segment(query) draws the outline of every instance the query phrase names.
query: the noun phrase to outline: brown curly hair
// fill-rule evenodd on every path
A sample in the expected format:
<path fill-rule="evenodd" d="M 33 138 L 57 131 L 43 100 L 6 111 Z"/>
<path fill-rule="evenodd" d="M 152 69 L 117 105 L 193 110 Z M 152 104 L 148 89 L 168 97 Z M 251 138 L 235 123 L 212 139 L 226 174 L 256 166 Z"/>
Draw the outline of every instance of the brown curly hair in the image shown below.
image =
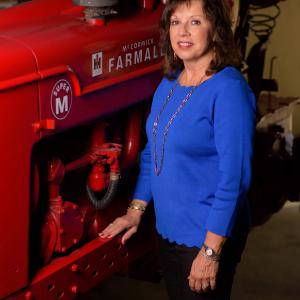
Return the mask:
<path fill-rule="evenodd" d="M 242 66 L 242 60 L 240 51 L 235 42 L 231 26 L 232 24 L 229 7 L 224 0 L 198 0 L 202 2 L 204 12 L 211 25 L 211 31 L 208 37 L 208 51 L 213 49 L 214 55 L 214 59 L 211 61 L 209 69 L 207 71 L 207 75 L 211 75 L 221 70 L 225 67 L 230 65 L 239 68 Z M 170 79 L 174 79 L 177 70 L 182 70 L 184 67 L 182 60 L 177 57 L 174 57 L 174 52 L 172 48 L 169 34 L 170 26 L 170 17 L 178 6 L 182 4 L 191 5 L 192 0 L 168 0 L 162 15 L 160 24 L 161 32 L 161 46 L 165 56 L 163 66 L 164 75 Z"/>

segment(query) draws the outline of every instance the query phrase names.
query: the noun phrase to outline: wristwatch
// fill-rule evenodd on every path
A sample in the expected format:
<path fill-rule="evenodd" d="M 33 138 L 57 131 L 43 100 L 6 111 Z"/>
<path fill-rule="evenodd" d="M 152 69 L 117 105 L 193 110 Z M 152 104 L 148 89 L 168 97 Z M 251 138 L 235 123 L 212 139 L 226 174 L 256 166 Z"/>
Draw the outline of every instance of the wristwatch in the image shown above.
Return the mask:
<path fill-rule="evenodd" d="M 208 246 L 204 243 L 203 242 L 203 246 L 204 250 L 203 255 L 208 258 L 215 261 L 219 261 L 220 259 L 220 255 L 215 252 L 212 248 Z"/>

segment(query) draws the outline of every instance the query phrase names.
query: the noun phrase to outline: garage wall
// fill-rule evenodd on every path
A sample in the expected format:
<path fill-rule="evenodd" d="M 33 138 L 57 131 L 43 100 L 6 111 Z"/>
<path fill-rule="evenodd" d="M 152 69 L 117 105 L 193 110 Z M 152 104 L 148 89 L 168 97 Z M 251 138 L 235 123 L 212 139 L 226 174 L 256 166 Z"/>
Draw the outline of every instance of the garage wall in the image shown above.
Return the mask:
<path fill-rule="evenodd" d="M 273 78 L 277 79 L 279 86 L 278 96 L 300 96 L 300 13 L 300 0 L 287 0 L 279 3 L 281 10 L 281 14 L 277 20 L 277 24 L 270 38 L 271 42 L 268 47 L 264 75 L 265 79 L 269 77 L 270 60 L 274 56 L 278 56 L 274 63 L 273 74 Z M 258 40 L 252 32 L 251 32 L 248 39 L 248 44 L 247 51 L 249 52 L 250 47 Z M 264 13 L 274 15 L 274 9 L 270 8 L 258 11 Z"/>

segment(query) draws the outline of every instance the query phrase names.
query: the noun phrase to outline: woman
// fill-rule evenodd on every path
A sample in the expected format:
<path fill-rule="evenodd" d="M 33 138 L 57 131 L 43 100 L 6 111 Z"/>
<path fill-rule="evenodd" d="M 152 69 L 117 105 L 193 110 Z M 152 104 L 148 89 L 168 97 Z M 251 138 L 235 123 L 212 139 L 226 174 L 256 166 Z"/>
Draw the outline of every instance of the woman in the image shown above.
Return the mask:
<path fill-rule="evenodd" d="M 166 5 L 161 21 L 163 48 L 165 55 L 165 76 L 156 90 L 147 124 L 148 143 L 141 156 L 141 168 L 133 200 L 129 206 L 127 214 L 117 219 L 101 233 L 101 237 L 112 237 L 126 229 L 122 239 L 123 244 L 137 230 L 142 215 L 148 203 L 153 199 L 156 217 L 156 227 L 160 237 L 161 262 L 170 299 L 229 299 L 234 273 L 246 240 L 249 224 L 248 209 L 246 194 L 249 187 L 251 174 L 252 139 L 254 131 L 255 115 L 255 99 L 247 84 L 237 69 L 241 65 L 240 55 L 234 43 L 228 8 L 223 0 L 169 0 Z"/>

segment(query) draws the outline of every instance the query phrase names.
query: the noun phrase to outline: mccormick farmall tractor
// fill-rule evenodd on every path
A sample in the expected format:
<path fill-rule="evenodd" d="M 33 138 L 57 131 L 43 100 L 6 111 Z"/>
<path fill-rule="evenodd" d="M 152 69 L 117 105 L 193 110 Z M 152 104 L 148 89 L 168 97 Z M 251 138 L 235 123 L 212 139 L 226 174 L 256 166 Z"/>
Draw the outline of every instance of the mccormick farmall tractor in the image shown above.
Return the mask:
<path fill-rule="evenodd" d="M 122 269 L 126 269 L 131 261 L 152 250 L 152 226 L 145 227 L 127 246 L 122 246 L 118 239 L 106 240 L 98 238 L 98 233 L 111 221 L 126 210 L 134 184 L 135 166 L 143 140 L 141 132 L 153 92 L 160 79 L 161 53 L 158 44 L 159 40 L 158 23 L 163 5 L 157 1 L 109 1 L 35 0 L 7 9 L 0 12 L 1 66 L 0 80 L 1 126 L 0 135 L 3 142 L 1 146 L 0 223 L 0 299 L 72 299 L 90 289 L 105 278 Z"/>
<path fill-rule="evenodd" d="M 29 300 L 68 299 L 78 298 L 104 279 L 119 271 L 125 272 L 130 269 L 131 262 L 154 250 L 154 230 L 150 209 L 138 233 L 126 245 L 122 245 L 118 237 L 111 239 L 101 239 L 98 235 L 114 218 L 125 212 L 132 195 L 137 171 L 138 154 L 145 142 L 144 125 L 153 93 L 161 77 L 161 64 L 162 54 L 159 45 L 159 30 L 158 25 L 164 1 L 144 0 L 33 0 L 0 11 L 0 116 L 1 120 L 0 135 L 2 142 L 0 152 L 0 299 L 14 300 L 23 299 Z M 228 1 L 233 7 L 237 35 L 243 33 L 244 21 L 238 26 L 240 11 L 243 21 L 247 13 L 248 2 Z"/>

